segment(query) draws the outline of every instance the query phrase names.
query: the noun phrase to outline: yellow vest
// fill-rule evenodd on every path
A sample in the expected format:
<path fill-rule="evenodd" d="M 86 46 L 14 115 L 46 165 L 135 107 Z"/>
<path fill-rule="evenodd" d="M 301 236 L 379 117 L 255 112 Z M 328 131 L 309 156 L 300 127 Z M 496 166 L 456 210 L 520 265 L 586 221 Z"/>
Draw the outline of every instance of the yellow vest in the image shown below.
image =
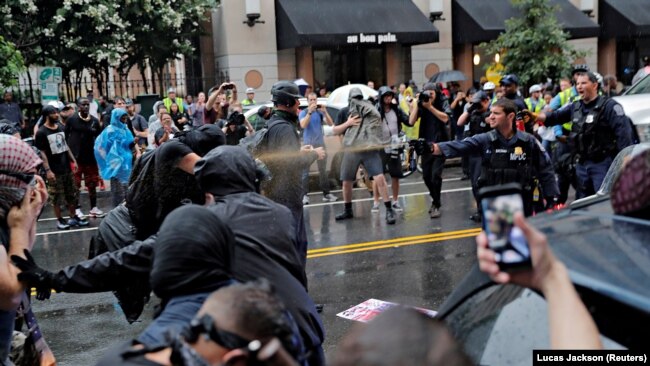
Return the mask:
<path fill-rule="evenodd" d="M 537 105 L 535 106 L 535 110 L 532 110 L 532 102 L 530 97 L 524 100 L 528 110 L 533 112 L 535 113 L 539 113 L 545 105 L 545 101 L 543 99 L 539 99 Z"/>

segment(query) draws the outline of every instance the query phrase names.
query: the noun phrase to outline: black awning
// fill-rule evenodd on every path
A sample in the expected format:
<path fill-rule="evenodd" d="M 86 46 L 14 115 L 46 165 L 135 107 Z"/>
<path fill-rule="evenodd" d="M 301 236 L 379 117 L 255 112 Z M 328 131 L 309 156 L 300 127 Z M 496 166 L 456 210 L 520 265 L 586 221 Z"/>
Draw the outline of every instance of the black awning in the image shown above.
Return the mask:
<path fill-rule="evenodd" d="M 510 0 L 453 0 L 452 14 L 453 42 L 457 44 L 486 42 L 495 39 L 505 31 L 505 20 L 519 16 L 519 10 L 514 8 Z M 551 5 L 560 5 L 559 11 L 554 13 L 561 27 L 569 33 L 571 39 L 594 37 L 599 36 L 599 26 L 567 0 L 550 0 Z"/>
<path fill-rule="evenodd" d="M 312 0 L 276 0 L 276 33 L 278 49 L 296 48 L 302 46 L 320 47 L 381 45 L 393 43 L 408 45 L 438 42 L 439 33 L 429 20 L 414 4 L 411 0 L 330 0 L 326 1 Z"/>
<path fill-rule="evenodd" d="M 601 25 L 601 35 L 606 38 L 629 37 L 631 38 L 650 35 L 650 1 L 646 0 L 601 0 L 598 11 Z"/>

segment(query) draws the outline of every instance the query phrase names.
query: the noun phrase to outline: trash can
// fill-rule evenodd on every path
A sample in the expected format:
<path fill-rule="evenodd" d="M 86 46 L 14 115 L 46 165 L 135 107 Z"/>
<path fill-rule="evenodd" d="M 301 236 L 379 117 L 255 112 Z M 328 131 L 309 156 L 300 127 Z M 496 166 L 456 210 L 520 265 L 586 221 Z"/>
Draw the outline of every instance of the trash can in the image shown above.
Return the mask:
<path fill-rule="evenodd" d="M 141 94 L 136 97 L 136 103 L 140 104 L 140 113 L 147 121 L 153 113 L 153 107 L 155 103 L 161 99 L 159 95 L 155 94 Z"/>

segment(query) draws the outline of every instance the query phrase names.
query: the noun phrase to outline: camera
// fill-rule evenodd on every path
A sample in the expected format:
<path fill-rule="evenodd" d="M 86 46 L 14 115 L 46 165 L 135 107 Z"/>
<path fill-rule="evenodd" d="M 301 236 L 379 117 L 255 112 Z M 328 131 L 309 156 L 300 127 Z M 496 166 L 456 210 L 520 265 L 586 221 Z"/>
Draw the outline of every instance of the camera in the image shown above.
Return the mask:
<path fill-rule="evenodd" d="M 469 105 L 467 111 L 470 115 L 471 114 L 476 111 L 478 111 L 480 107 L 480 103 L 472 103 L 470 104 Z"/>
<path fill-rule="evenodd" d="M 431 100 L 431 96 L 429 92 L 430 91 L 425 91 L 421 93 L 418 100 L 420 104 L 423 103 L 429 102 Z"/>
<path fill-rule="evenodd" d="M 245 116 L 239 112 L 237 111 L 233 111 L 235 112 L 232 112 L 228 119 L 227 125 L 234 125 L 239 126 L 244 125 L 245 121 Z"/>
<path fill-rule="evenodd" d="M 234 84 L 232 83 L 228 83 L 223 86 L 223 89 L 228 90 L 232 89 L 234 88 Z"/>

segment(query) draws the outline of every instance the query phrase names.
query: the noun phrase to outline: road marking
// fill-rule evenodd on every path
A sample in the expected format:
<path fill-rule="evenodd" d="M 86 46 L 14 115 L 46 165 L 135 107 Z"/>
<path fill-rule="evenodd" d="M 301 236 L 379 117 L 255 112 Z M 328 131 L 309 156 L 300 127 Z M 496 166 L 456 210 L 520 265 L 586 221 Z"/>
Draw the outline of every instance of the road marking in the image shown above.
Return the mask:
<path fill-rule="evenodd" d="M 475 228 L 438 233 L 396 238 L 360 243 L 337 246 L 332 247 L 320 248 L 308 250 L 308 254 L 337 251 L 345 249 L 349 249 L 379 245 L 396 244 L 403 242 L 408 242 L 416 240 L 430 239 L 455 235 L 472 234 L 474 235 L 479 233 L 481 229 Z"/>
<path fill-rule="evenodd" d="M 480 231 L 479 229 L 475 232 L 470 233 L 455 235 L 438 237 L 401 243 L 381 245 L 371 247 L 343 250 L 334 252 L 318 253 L 306 256 L 308 259 L 336 255 L 353 253 L 371 251 L 380 249 L 391 248 L 395 248 L 414 245 L 431 243 L 436 242 L 472 237 L 476 236 Z"/>
<path fill-rule="evenodd" d="M 67 234 L 85 231 L 97 230 L 99 227 L 90 227 L 92 228 L 76 229 L 55 231 L 40 233 L 36 234 L 36 236 L 42 236 L 50 234 Z M 327 202 L 305 205 L 304 208 L 318 207 L 322 206 L 331 205 L 343 204 L 343 201 L 337 201 L 335 202 Z M 452 193 L 465 191 L 469 191 L 473 188 L 469 187 L 464 188 L 459 188 L 446 190 L 442 190 L 441 193 Z M 427 195 L 429 194 L 428 190 L 427 192 L 423 192 L 406 194 L 401 195 L 398 197 L 409 197 Z M 361 202 L 372 201 L 374 198 L 368 198 L 356 199 L 352 200 L 353 203 L 357 202 Z M 48 219 L 38 220 L 43 221 Z"/>

